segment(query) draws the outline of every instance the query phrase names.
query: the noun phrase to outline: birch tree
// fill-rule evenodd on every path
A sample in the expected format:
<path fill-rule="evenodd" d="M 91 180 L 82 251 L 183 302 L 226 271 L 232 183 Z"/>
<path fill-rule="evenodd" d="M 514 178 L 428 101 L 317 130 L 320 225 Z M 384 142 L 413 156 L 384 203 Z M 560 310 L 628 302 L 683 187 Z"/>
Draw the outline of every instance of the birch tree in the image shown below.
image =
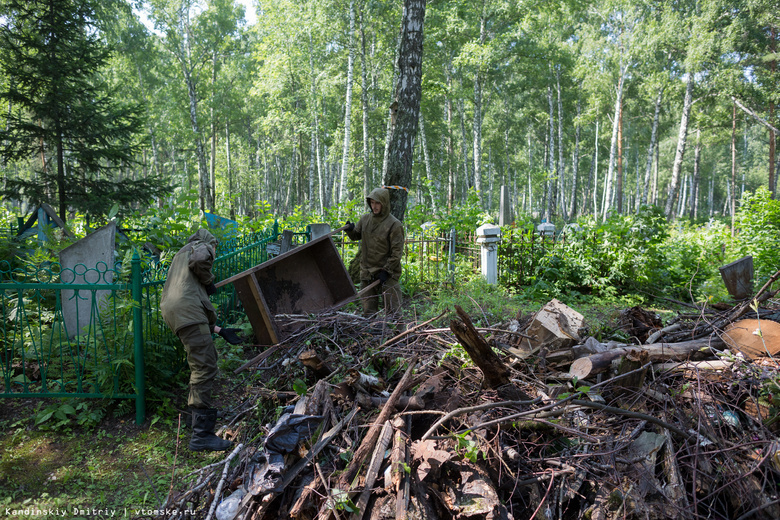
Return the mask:
<path fill-rule="evenodd" d="M 414 147 L 418 126 L 422 88 L 423 31 L 425 18 L 426 0 L 405 0 L 402 18 L 402 32 L 399 59 L 399 76 L 396 91 L 397 110 L 393 124 L 393 133 L 388 158 L 388 169 L 384 184 L 392 186 L 399 186 L 400 189 L 391 189 L 391 211 L 400 221 L 404 219 L 409 186 L 411 179 Z"/>

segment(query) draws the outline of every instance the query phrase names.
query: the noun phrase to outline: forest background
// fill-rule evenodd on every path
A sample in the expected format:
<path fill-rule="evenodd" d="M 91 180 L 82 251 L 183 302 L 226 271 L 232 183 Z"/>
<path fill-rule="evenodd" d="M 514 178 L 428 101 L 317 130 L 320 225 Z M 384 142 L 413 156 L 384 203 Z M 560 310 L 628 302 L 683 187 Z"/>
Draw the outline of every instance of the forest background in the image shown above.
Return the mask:
<path fill-rule="evenodd" d="M 239 219 L 264 215 L 317 214 L 362 196 L 373 187 L 387 182 L 387 152 L 397 83 L 403 2 L 362 0 L 277 1 L 255 5 L 257 22 L 249 26 L 243 6 L 231 0 L 149 0 L 144 2 L 69 0 L 22 2 L 3 0 L 0 94 L 5 106 L 0 117 L 4 208 L 23 215 L 39 201 L 55 204 L 64 220 L 82 211 L 99 221 L 114 203 L 120 203 L 120 216 L 153 203 L 161 207 L 171 195 L 197 189 L 200 209 Z M 473 196 L 487 215 L 497 214 L 500 186 L 508 186 L 518 222 L 549 220 L 560 225 L 586 215 L 603 222 L 609 214 L 631 214 L 646 203 L 658 206 L 668 218 L 684 217 L 696 222 L 734 215 L 741 196 L 764 185 L 774 195 L 776 163 L 777 44 L 778 10 L 770 0 L 518 2 L 499 0 L 471 2 L 436 0 L 423 4 L 424 36 L 420 113 L 410 177 L 408 206 L 419 223 L 444 215 Z M 61 139 L 51 139 L 55 120 L 41 115 L 54 110 L 48 90 L 91 104 L 80 113 L 74 101 L 58 121 L 67 128 Z M 42 36 L 36 41 L 30 27 L 54 11 L 60 16 L 47 30 L 71 42 L 58 47 Z"/>

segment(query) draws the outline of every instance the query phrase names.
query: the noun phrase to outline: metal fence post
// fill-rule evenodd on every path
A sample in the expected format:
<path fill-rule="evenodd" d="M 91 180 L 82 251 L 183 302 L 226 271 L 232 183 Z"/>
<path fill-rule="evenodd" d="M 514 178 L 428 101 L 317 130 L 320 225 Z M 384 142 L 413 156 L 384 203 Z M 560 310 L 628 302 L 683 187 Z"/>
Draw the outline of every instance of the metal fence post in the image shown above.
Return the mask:
<path fill-rule="evenodd" d="M 132 282 L 132 298 L 134 302 L 133 313 L 134 355 L 135 365 L 136 401 L 136 423 L 140 425 L 145 421 L 145 382 L 144 359 L 144 347 L 142 321 L 142 299 L 141 276 L 141 265 L 140 258 L 137 252 L 134 252 L 131 263 Z"/>
<path fill-rule="evenodd" d="M 451 228 L 450 232 L 449 251 L 449 265 L 448 267 L 450 272 L 454 272 L 455 268 L 454 267 L 454 258 L 456 250 L 456 232 L 455 228 Z"/>

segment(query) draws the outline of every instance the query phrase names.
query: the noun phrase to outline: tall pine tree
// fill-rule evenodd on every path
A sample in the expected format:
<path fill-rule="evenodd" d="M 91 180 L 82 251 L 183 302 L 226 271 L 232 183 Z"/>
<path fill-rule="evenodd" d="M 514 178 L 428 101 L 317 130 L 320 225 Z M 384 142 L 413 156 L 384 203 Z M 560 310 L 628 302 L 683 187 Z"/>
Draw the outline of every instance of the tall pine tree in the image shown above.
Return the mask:
<path fill-rule="evenodd" d="M 114 99 L 101 75 L 111 50 L 102 42 L 93 0 L 0 0 L 5 16 L 0 22 L 0 70 L 4 79 L 0 87 L 0 99 L 7 110 L 0 118 L 5 119 L 0 136 L 0 156 L 6 161 L 27 160 L 34 168 L 34 175 L 6 179 L 3 195 L 8 198 L 27 201 L 33 204 L 48 201 L 56 204 L 60 216 L 64 221 L 69 208 L 90 214 L 105 214 L 114 203 L 126 206 L 149 200 L 163 189 L 160 179 L 118 179 L 119 168 L 132 162 L 138 149 L 142 126 L 141 111 L 138 105 Z"/>

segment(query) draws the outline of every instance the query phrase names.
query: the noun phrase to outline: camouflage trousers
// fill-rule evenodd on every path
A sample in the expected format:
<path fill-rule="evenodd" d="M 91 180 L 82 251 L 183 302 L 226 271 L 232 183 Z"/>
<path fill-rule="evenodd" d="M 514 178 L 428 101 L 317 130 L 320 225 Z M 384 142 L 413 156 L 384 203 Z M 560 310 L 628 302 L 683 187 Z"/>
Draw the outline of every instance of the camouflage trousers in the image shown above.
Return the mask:
<path fill-rule="evenodd" d="M 189 367 L 191 372 L 189 386 L 188 405 L 192 408 L 214 408 L 212 397 L 213 383 L 217 373 L 217 353 L 208 324 L 203 323 L 184 327 L 177 333 L 185 348 Z"/>
<path fill-rule="evenodd" d="M 370 290 L 362 296 L 363 316 L 369 316 L 378 313 L 380 299 L 384 299 L 384 309 L 387 314 L 395 314 L 399 312 L 401 308 L 402 298 L 402 290 L 400 282 L 394 279 L 388 279 L 385 283 Z M 361 288 L 366 287 L 372 283 L 372 280 L 361 280 Z"/>

